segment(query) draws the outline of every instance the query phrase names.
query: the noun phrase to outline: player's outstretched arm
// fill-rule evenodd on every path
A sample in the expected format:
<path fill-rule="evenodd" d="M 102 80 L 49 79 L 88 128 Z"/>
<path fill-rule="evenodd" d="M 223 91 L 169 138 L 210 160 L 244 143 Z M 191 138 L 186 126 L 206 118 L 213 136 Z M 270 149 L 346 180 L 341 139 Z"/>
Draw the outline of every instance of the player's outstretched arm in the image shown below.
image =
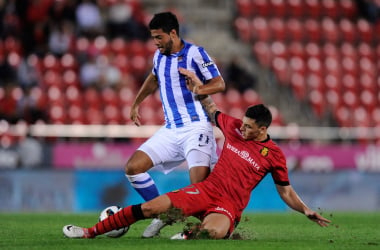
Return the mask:
<path fill-rule="evenodd" d="M 289 207 L 301 213 L 305 214 L 308 218 L 316 223 L 321 226 L 324 227 L 328 226 L 331 221 L 325 218 L 316 212 L 307 207 L 307 205 L 305 204 L 294 190 L 291 185 L 284 186 L 278 185 L 276 185 L 277 190 L 280 196 Z"/>
<path fill-rule="evenodd" d="M 225 89 L 225 84 L 224 79 L 220 76 L 213 78 L 208 82 L 204 85 L 201 81 L 196 75 L 195 73 L 184 68 L 179 68 L 179 72 L 186 77 L 186 83 L 189 90 L 198 95 L 209 95 L 224 91 Z"/>

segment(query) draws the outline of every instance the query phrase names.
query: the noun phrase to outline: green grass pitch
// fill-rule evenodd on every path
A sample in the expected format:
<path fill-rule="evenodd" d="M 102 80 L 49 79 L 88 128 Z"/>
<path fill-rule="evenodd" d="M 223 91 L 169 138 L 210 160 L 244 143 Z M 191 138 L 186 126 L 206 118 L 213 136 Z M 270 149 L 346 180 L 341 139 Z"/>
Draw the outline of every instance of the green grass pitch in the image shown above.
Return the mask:
<path fill-rule="evenodd" d="M 63 237 L 62 228 L 64 224 L 75 224 L 81 226 L 92 226 L 97 220 L 99 214 L 93 213 L 70 214 L 66 213 L 0 213 L 0 249 L 4 250 L 11 249 L 52 249 L 56 250 L 65 249 L 137 249 L 168 250 L 205 249 L 209 250 L 250 249 L 284 249 L 288 250 L 301 249 L 380 249 L 380 212 L 342 213 L 344 212 L 323 213 L 323 215 L 333 221 L 332 225 L 327 228 L 322 228 L 306 219 L 303 215 L 293 212 L 282 213 L 245 213 L 236 232 L 244 238 L 239 240 L 206 240 L 174 241 L 167 238 L 182 230 L 184 224 L 178 223 L 172 226 L 165 227 L 161 232 L 160 237 L 151 239 L 141 239 L 140 236 L 145 227 L 149 224 L 150 220 L 141 221 L 131 226 L 129 232 L 120 238 L 115 239 L 99 236 L 94 239 L 70 239 Z"/>

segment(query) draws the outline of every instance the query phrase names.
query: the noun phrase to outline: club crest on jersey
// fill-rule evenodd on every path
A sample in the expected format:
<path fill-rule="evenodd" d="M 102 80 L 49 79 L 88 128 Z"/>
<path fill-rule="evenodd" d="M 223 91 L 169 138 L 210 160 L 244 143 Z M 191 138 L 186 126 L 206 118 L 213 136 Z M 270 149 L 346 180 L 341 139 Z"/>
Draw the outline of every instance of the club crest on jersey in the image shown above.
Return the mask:
<path fill-rule="evenodd" d="M 261 155 L 265 157 L 268 155 L 269 151 L 270 150 L 266 147 L 263 147 L 260 151 Z"/>
<path fill-rule="evenodd" d="M 206 68 L 207 67 L 212 65 L 215 63 L 212 61 L 208 62 L 206 62 L 202 63 L 202 67 Z"/>

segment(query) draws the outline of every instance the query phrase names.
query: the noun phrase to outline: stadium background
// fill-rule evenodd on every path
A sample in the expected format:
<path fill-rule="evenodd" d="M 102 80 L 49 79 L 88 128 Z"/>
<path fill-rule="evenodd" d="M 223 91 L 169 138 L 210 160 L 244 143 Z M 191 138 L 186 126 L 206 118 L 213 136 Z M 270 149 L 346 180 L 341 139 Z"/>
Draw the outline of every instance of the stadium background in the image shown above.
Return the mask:
<path fill-rule="evenodd" d="M 269 105 L 275 117 L 271 135 L 283 148 L 288 158 L 291 182 L 302 198 L 315 209 L 346 211 L 374 211 L 380 209 L 380 129 L 380 59 L 378 8 L 374 1 L 334 0 L 226 0 L 194 1 L 121 0 L 75 1 L 71 0 L 0 1 L 1 29 L 0 60 L 0 211 L 97 211 L 111 204 L 124 205 L 142 201 L 130 187 L 123 173 L 123 165 L 131 154 L 162 122 L 162 111 L 156 95 L 145 101 L 140 109 L 144 127 L 136 128 L 128 118 L 130 105 L 150 67 L 151 56 L 155 49 L 145 27 L 154 12 L 171 10 L 178 14 L 181 24 L 181 34 L 185 39 L 204 46 L 217 62 L 228 85 L 226 92 L 213 97 L 223 111 L 239 117 L 247 105 L 263 102 Z M 266 178 L 254 192 L 247 211 L 287 211 L 277 194 L 270 178 Z M 189 183 L 185 165 L 167 177 L 155 171 L 151 172 L 161 192 L 169 191 Z M 224 140 L 218 136 L 218 145 Z"/>

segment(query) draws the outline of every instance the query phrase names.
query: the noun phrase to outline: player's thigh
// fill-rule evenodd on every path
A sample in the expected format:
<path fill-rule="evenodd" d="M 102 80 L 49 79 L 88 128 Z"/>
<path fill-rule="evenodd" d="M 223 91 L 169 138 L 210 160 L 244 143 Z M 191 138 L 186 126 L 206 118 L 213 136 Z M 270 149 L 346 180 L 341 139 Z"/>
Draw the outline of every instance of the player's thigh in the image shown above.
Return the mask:
<path fill-rule="evenodd" d="M 218 213 L 209 213 L 203 220 L 200 228 L 208 231 L 211 238 L 220 239 L 224 238 L 228 233 L 231 225 L 231 222 L 228 216 L 224 214 Z"/>
<path fill-rule="evenodd" d="M 146 218 L 151 217 L 153 217 L 163 213 L 167 211 L 172 207 L 172 203 L 169 197 L 165 194 L 157 197 L 149 201 L 142 204 L 141 207 L 143 213 Z"/>
<path fill-rule="evenodd" d="M 183 147 L 179 146 L 176 138 L 176 134 L 173 130 L 165 128 L 161 128 L 150 138 L 139 147 L 139 149 L 147 154 L 151 159 L 154 165 L 162 164 L 163 163 L 173 161 L 177 161 L 184 160 Z"/>
<path fill-rule="evenodd" d="M 196 183 L 202 181 L 207 177 L 210 172 L 211 161 L 211 157 L 210 155 L 198 150 L 191 150 L 188 154 L 186 158 L 188 164 L 189 170 L 190 179 L 191 183 Z"/>

